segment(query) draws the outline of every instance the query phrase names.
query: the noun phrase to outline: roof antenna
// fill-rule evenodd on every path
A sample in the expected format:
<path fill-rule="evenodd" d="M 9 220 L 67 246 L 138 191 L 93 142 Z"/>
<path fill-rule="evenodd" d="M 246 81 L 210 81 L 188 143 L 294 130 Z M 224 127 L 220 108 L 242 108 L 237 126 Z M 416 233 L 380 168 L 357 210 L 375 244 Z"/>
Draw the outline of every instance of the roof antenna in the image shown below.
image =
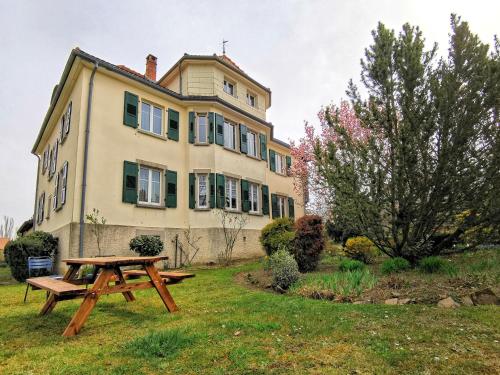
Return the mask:
<path fill-rule="evenodd" d="M 229 40 L 224 40 L 224 37 L 222 42 L 223 50 L 223 55 L 227 54 L 226 53 L 225 45 L 228 41 Z"/>

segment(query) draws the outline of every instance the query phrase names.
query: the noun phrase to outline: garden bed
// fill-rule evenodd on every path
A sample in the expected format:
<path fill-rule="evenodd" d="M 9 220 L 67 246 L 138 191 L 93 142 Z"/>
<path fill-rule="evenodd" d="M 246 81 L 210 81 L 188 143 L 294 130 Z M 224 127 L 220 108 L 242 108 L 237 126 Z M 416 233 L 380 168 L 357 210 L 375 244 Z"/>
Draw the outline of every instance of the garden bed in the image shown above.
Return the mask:
<path fill-rule="evenodd" d="M 444 258 L 450 266 L 439 272 L 428 274 L 417 268 L 387 275 L 381 274 L 381 264 L 385 258 L 381 257 L 377 258 L 373 264 L 369 265 L 362 271 L 350 272 L 340 272 L 338 266 L 340 261 L 340 257 L 324 256 L 317 271 L 306 274 L 302 274 L 300 280 L 285 293 L 292 295 L 300 295 L 308 298 L 330 300 L 335 302 L 362 303 L 414 304 L 435 304 L 450 297 L 460 305 L 471 305 L 475 294 L 492 291 L 498 298 L 500 283 L 500 248 L 494 248 L 486 250 L 455 255 Z M 272 288 L 272 278 L 271 271 L 261 268 L 256 270 L 237 274 L 235 279 L 238 283 L 250 288 L 265 290 L 280 293 Z"/>

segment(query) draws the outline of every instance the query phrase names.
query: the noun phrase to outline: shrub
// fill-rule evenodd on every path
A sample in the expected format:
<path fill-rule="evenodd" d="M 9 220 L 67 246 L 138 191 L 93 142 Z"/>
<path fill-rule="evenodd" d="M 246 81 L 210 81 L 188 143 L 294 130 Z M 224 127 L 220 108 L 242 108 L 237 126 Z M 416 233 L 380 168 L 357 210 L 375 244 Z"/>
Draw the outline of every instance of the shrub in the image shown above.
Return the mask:
<path fill-rule="evenodd" d="M 270 258 L 270 265 L 272 273 L 272 284 L 274 288 L 279 289 L 286 290 L 294 283 L 298 280 L 300 275 L 297 263 L 291 254 L 285 250 L 282 249 L 275 252 Z"/>
<path fill-rule="evenodd" d="M 435 273 L 443 271 L 446 267 L 446 263 L 445 260 L 439 257 L 435 256 L 430 256 L 424 258 L 420 260 L 419 265 L 419 267 L 423 272 L 428 273 Z"/>
<path fill-rule="evenodd" d="M 263 228 L 261 232 L 260 241 L 266 252 L 269 256 L 280 249 L 284 249 L 291 252 L 295 235 L 294 230 L 294 222 L 289 218 L 280 218 L 274 220 Z"/>
<path fill-rule="evenodd" d="M 58 240 L 48 233 L 40 231 L 36 231 L 9 242 L 6 246 L 4 254 L 5 254 L 5 259 L 11 270 L 12 275 L 18 282 L 24 282 L 28 275 L 28 258 L 31 257 L 48 256 L 54 259 L 57 253 L 58 244 Z M 46 270 L 37 270 L 32 272 L 32 276 L 41 276 L 49 274 Z"/>
<path fill-rule="evenodd" d="M 160 236 L 146 235 L 135 236 L 130 242 L 129 245 L 131 250 L 137 253 L 141 256 L 155 256 L 161 253 L 163 249 L 163 243 L 159 237 Z"/>
<path fill-rule="evenodd" d="M 354 237 L 348 239 L 345 244 L 344 251 L 349 258 L 357 260 L 367 264 L 372 262 L 376 254 L 376 248 L 371 240 L 366 237 L 362 236 Z"/>
<path fill-rule="evenodd" d="M 339 264 L 339 270 L 343 272 L 350 272 L 358 270 L 362 270 L 365 268 L 365 264 L 362 262 L 357 260 L 349 259 L 343 259 Z"/>
<path fill-rule="evenodd" d="M 323 227 L 321 217 L 316 215 L 306 215 L 297 220 L 293 252 L 299 268 L 300 272 L 309 272 L 316 269 L 320 259 L 320 256 L 325 246 L 325 242 L 323 234 Z"/>
<path fill-rule="evenodd" d="M 381 270 L 383 274 L 389 274 L 403 271 L 408 269 L 412 266 L 411 265 L 409 261 L 403 258 L 399 257 L 395 257 L 395 258 L 388 259 L 383 262 L 381 266 Z"/>

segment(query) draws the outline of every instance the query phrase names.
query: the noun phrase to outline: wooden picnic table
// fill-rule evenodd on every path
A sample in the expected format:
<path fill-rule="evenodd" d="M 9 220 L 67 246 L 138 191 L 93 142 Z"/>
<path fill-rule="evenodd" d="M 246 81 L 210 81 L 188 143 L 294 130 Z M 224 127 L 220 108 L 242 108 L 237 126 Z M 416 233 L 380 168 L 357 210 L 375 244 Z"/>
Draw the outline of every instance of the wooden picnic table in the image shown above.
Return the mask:
<path fill-rule="evenodd" d="M 122 293 L 127 302 L 135 301 L 133 291 L 142 289 L 155 288 L 168 311 L 173 312 L 179 310 L 166 286 L 167 282 L 162 277 L 154 265 L 155 263 L 168 258 L 163 256 L 141 257 L 128 257 L 112 256 L 110 257 L 82 258 L 68 259 L 63 260 L 69 267 L 61 281 L 49 277 L 28 279 L 28 283 L 35 287 L 47 290 L 50 294 L 40 313 L 42 315 L 49 314 L 59 301 L 83 297 L 83 301 L 65 330 L 62 336 L 74 336 L 80 331 L 101 295 Z M 120 267 L 126 266 L 143 266 L 144 274 L 148 276 L 150 281 L 127 283 Z M 86 280 L 76 279 L 79 270 L 82 265 L 95 265 L 94 280 Z M 93 284 L 90 288 L 83 287 L 84 283 Z M 195 275 L 184 276 L 189 278 Z M 109 284 L 114 280 L 114 285 Z M 174 283 L 179 281 L 174 279 Z"/>

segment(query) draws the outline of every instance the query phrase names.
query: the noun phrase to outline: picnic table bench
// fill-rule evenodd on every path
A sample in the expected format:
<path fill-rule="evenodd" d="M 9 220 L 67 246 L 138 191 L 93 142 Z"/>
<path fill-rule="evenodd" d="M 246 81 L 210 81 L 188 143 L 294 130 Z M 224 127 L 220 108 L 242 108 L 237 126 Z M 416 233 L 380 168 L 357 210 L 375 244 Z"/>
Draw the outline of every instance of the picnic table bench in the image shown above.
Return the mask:
<path fill-rule="evenodd" d="M 170 284 L 180 283 L 183 279 L 194 277 L 194 274 L 175 272 L 159 272 L 153 264 L 157 262 L 168 258 L 166 257 L 114 257 L 80 258 L 62 260 L 70 266 L 62 279 L 51 277 L 40 277 L 27 279 L 27 283 L 35 289 L 45 289 L 49 294 L 48 298 L 39 315 L 45 315 L 50 313 L 59 301 L 78 298 L 83 298 L 83 301 L 65 330 L 62 336 L 74 336 L 80 331 L 101 295 L 122 293 L 127 302 L 135 301 L 133 291 L 142 289 L 155 288 L 168 311 L 173 312 L 179 310 L 166 286 Z M 93 265 L 95 269 L 92 280 L 76 278 L 81 265 Z M 148 276 L 149 281 L 130 283 L 125 282 L 131 277 Z M 124 266 L 142 266 L 144 270 L 120 270 Z M 83 284 L 93 284 L 90 288 Z M 114 281 L 114 285 L 109 284 Z"/>

